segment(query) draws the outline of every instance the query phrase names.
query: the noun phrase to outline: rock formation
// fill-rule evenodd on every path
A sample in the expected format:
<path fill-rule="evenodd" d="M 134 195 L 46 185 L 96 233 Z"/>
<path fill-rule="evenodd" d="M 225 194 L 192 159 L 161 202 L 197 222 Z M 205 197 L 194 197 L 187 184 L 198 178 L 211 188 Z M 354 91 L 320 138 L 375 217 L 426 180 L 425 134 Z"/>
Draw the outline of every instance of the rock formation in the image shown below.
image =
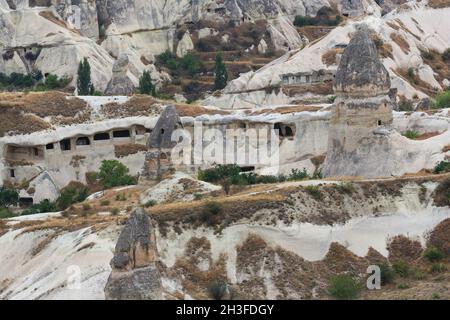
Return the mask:
<path fill-rule="evenodd" d="M 105 288 L 105 297 L 109 300 L 157 300 L 162 298 L 162 287 L 160 274 L 156 266 L 157 254 L 155 235 L 150 219 L 143 208 L 137 208 L 131 215 L 122 232 L 116 245 L 114 258 L 111 261 L 112 271 Z"/>
<path fill-rule="evenodd" d="M 389 74 L 379 59 L 377 49 L 371 38 L 367 27 L 363 24 L 356 33 L 343 53 L 340 64 L 335 76 L 334 87 L 336 98 L 330 128 L 327 157 L 324 166 L 324 175 L 329 176 L 341 176 L 354 175 L 355 166 L 365 161 L 371 161 L 372 154 L 361 152 L 360 146 L 367 143 L 376 143 L 376 136 L 382 136 L 387 132 L 393 120 L 392 105 L 389 93 L 391 84 Z"/>
<path fill-rule="evenodd" d="M 129 76 L 134 77 L 133 74 L 129 75 L 129 60 L 128 55 L 122 54 L 116 61 L 113 66 L 113 70 L 112 78 L 108 84 L 107 88 L 105 92 L 108 95 L 129 95 L 133 93 L 135 86 Z"/>
<path fill-rule="evenodd" d="M 172 135 L 175 130 L 183 128 L 181 121 L 174 106 L 167 106 L 161 115 L 152 132 L 147 143 L 148 150 L 146 157 L 142 178 L 151 179 L 159 179 L 163 173 L 169 170 L 172 166 L 171 152 L 173 147 L 176 145 L 176 141 L 172 141 Z"/>

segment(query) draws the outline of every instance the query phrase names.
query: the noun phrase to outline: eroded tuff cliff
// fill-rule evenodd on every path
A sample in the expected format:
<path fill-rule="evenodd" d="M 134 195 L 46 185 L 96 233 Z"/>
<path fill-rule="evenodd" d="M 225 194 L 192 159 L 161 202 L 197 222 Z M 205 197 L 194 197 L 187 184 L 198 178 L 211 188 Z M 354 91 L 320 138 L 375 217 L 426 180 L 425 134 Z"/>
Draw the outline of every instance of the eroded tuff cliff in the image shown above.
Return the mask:
<path fill-rule="evenodd" d="M 179 27 L 187 23 L 193 24 L 205 21 L 222 24 L 233 22 L 240 23 L 266 18 L 275 44 L 282 44 L 281 49 L 300 46 L 302 41 L 291 22 L 295 14 L 315 15 L 320 8 L 329 5 L 328 0 L 268 1 L 264 0 L 252 1 L 233 0 L 221 1 L 206 0 L 156 1 L 130 0 L 125 1 L 91 0 L 45 0 L 41 1 L 13 0 L 0 0 L 0 50 L 2 54 L 0 58 L 0 72 L 8 74 L 13 72 L 28 73 L 34 70 L 40 70 L 44 74 L 52 73 L 61 76 L 65 75 L 73 78 L 76 73 L 78 61 L 87 56 L 91 62 L 94 86 L 101 91 L 105 90 L 111 78 L 114 61 L 125 54 L 129 57 L 130 62 L 126 72 L 134 86 L 138 85 L 137 80 L 143 70 L 149 69 L 157 85 L 168 78 L 166 74 L 158 72 L 152 64 L 155 56 L 167 50 L 177 52 Z M 123 86 L 118 85 L 117 95 L 122 92 Z M 108 93 L 115 93 L 115 88 L 110 86 Z"/>

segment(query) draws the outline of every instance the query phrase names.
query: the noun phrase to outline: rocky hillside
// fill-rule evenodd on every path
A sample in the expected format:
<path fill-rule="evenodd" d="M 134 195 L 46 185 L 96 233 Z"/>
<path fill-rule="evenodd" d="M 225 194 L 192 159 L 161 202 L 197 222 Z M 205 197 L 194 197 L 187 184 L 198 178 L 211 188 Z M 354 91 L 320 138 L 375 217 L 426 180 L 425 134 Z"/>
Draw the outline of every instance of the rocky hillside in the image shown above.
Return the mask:
<path fill-rule="evenodd" d="M 220 41 L 213 51 L 219 50 L 220 43 L 231 45 L 227 50 L 243 52 L 246 48 L 264 54 L 270 49 L 273 55 L 278 50 L 284 51 L 302 46 L 303 40 L 292 25 L 293 17 L 298 14 L 305 15 L 315 15 L 320 8 L 330 5 L 326 0 L 270 1 L 238 1 L 234 0 L 220 1 L 211 0 L 155 1 L 110 1 L 104 0 L 71 2 L 59 0 L 38 1 L 0 0 L 0 50 L 2 54 L 0 58 L 0 73 L 29 73 L 35 70 L 73 78 L 76 73 L 78 61 L 84 57 L 88 57 L 92 66 L 94 86 L 101 91 L 105 91 L 112 76 L 113 65 L 120 56 L 124 55 L 128 56 L 128 62 L 118 67 L 135 86 L 143 70 L 151 70 L 152 78 L 160 84 L 169 79 L 167 73 L 154 66 L 155 56 L 169 50 L 180 56 L 193 49 L 200 39 L 204 39 L 203 46 Z M 264 22 L 252 37 L 235 28 L 243 24 L 252 24 L 262 18 Z M 248 36 L 237 48 L 231 40 L 240 36 Z M 262 62 L 255 62 L 256 66 Z"/>
<path fill-rule="evenodd" d="M 380 9 L 357 19 L 348 20 L 333 30 L 327 35 L 311 43 L 304 48 L 291 51 L 257 71 L 249 72 L 230 82 L 220 97 L 215 96 L 205 100 L 205 104 L 217 105 L 226 108 L 246 108 L 270 104 L 308 103 L 327 102 L 333 95 L 332 88 L 321 83 L 292 88 L 283 84 L 282 76 L 288 74 L 323 72 L 335 72 L 338 66 L 341 54 L 355 31 L 355 26 L 364 21 L 373 31 L 373 36 L 383 63 L 390 74 L 392 85 L 397 91 L 398 101 L 409 100 L 417 102 L 421 98 L 433 96 L 450 85 L 450 61 L 443 58 L 443 53 L 450 48 L 449 25 L 448 17 L 450 10 L 445 2 L 438 5 L 431 1 L 427 3 L 413 1 L 396 8 L 387 14 L 382 15 Z"/>
<path fill-rule="evenodd" d="M 219 282 L 227 287 L 224 298 L 230 299 L 249 298 L 328 299 L 327 287 L 331 278 L 338 273 L 351 272 L 364 281 L 367 267 L 372 264 L 392 265 L 397 275 L 378 291 L 362 290 L 363 298 L 413 298 L 428 299 L 437 294 L 442 298 L 449 298 L 447 258 L 438 263 L 431 263 L 423 257 L 425 247 L 439 247 L 448 256 L 449 211 L 448 206 L 448 175 L 433 177 L 359 181 L 355 182 L 312 181 L 262 185 L 233 190 L 229 197 L 219 191 L 206 189 L 201 199 L 172 198 L 147 209 L 148 219 L 140 208 L 127 219 L 145 188 L 115 189 L 76 205 L 64 214 L 46 214 L 3 220 L 0 226 L 0 297 L 6 299 L 101 299 L 108 298 L 147 296 L 169 299 L 212 298 L 209 288 Z M 126 194 L 128 201 L 117 200 L 116 194 Z M 119 213 L 108 214 L 113 207 L 119 208 Z M 138 291 L 145 287 L 152 291 Z M 188 195 L 192 189 L 184 189 Z"/>

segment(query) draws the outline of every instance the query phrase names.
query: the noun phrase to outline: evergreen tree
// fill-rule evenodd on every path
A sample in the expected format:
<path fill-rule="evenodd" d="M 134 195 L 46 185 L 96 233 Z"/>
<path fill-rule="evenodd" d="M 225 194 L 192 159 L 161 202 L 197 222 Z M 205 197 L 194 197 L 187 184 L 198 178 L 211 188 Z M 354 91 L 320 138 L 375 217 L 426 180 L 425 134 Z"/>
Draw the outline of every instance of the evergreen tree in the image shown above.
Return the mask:
<path fill-rule="evenodd" d="M 78 95 L 92 95 L 95 93 L 95 89 L 91 81 L 91 70 L 90 65 L 86 57 L 79 63 L 78 74 L 77 85 L 78 91 Z"/>
<path fill-rule="evenodd" d="M 149 71 L 144 71 L 139 81 L 139 92 L 142 94 L 152 95 L 155 96 L 156 94 L 156 89 L 152 82 L 151 76 Z"/>
<path fill-rule="evenodd" d="M 219 52 L 216 56 L 215 63 L 215 79 L 214 86 L 216 90 L 218 90 L 222 89 L 226 86 L 228 79 L 228 74 L 224 62 L 223 64 L 222 56 Z"/>

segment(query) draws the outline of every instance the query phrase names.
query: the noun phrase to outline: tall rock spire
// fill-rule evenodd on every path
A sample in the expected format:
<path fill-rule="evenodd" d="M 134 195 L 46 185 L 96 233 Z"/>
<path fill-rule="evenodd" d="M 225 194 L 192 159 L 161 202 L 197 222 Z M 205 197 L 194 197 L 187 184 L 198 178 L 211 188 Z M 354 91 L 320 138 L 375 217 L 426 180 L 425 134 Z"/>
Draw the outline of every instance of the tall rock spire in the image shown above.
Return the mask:
<path fill-rule="evenodd" d="M 376 47 L 370 37 L 370 32 L 366 25 L 360 25 L 343 54 L 338 70 L 335 77 L 334 87 L 336 98 L 330 123 L 329 137 L 327 155 L 322 172 L 326 176 L 353 176 L 384 175 L 376 170 L 367 171 L 367 168 L 375 167 L 380 161 L 379 155 L 372 152 L 371 146 L 379 143 L 380 135 L 386 133 L 393 121 L 392 102 L 389 93 L 391 83 L 388 72 L 379 59 Z"/>

